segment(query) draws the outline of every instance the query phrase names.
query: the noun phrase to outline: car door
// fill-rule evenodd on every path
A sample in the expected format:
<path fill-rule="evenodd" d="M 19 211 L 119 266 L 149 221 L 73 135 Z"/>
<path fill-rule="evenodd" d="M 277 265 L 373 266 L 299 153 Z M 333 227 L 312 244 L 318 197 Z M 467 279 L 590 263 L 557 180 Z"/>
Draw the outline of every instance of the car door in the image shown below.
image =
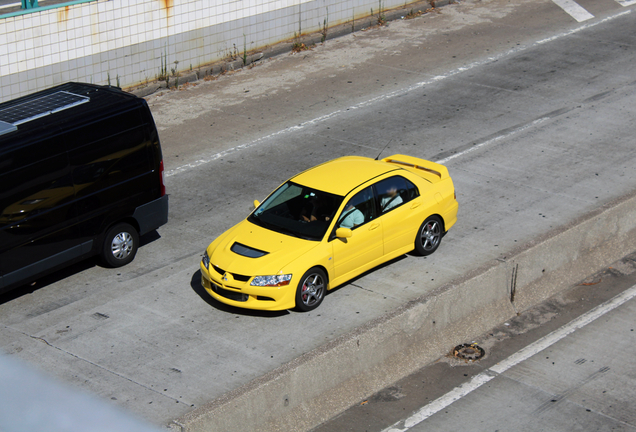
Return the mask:
<path fill-rule="evenodd" d="M 341 227 L 349 228 L 353 231 L 350 238 L 336 238 L 332 240 L 333 247 L 334 273 L 335 279 L 343 281 L 351 278 L 365 271 L 373 266 L 373 262 L 381 258 L 383 253 L 381 222 L 376 217 L 376 204 L 372 185 L 357 193 L 347 202 L 337 218 L 336 228 Z"/>
<path fill-rule="evenodd" d="M 382 223 L 383 235 L 383 255 L 389 255 L 405 248 L 413 247 L 417 231 L 422 221 L 422 200 L 416 187 L 409 181 L 401 176 L 393 176 L 375 183 L 375 189 L 379 206 L 379 219 Z"/>

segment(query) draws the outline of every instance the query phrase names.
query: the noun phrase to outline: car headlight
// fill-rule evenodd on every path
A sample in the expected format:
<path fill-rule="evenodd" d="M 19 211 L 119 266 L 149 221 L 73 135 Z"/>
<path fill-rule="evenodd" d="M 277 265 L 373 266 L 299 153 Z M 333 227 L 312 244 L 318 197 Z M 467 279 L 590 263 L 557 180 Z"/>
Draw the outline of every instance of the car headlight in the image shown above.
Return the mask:
<path fill-rule="evenodd" d="M 202 261 L 207 271 L 208 269 L 209 271 L 209 265 L 210 261 L 209 256 L 206 249 L 203 256 Z"/>
<path fill-rule="evenodd" d="M 254 286 L 273 287 L 277 287 L 289 285 L 290 281 L 292 277 L 292 274 L 278 274 L 280 275 L 257 276 L 253 279 L 250 285 Z"/>

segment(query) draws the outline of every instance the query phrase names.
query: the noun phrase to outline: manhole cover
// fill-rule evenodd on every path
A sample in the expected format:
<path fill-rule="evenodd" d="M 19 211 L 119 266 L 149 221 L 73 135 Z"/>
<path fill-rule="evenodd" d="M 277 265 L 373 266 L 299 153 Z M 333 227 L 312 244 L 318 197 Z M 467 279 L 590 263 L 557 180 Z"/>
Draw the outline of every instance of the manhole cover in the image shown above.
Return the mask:
<path fill-rule="evenodd" d="M 454 356 L 461 359 L 474 361 L 479 359 L 484 356 L 485 352 L 484 349 L 473 343 L 474 344 L 461 344 L 455 347 L 453 351 Z"/>

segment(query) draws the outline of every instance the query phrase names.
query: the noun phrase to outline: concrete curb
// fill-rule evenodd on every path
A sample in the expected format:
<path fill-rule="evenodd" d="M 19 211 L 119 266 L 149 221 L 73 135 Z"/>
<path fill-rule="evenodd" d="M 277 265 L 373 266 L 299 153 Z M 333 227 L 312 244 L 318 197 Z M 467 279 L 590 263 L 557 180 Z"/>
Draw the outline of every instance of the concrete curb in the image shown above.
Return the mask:
<path fill-rule="evenodd" d="M 178 77 L 169 76 L 171 87 L 177 80 L 180 85 L 200 80 L 208 76 L 218 76 L 226 72 L 238 70 L 248 67 L 261 60 L 271 58 L 292 52 L 295 40 L 279 43 L 248 55 L 245 62 L 241 57 L 226 61 L 221 61 L 200 67 L 193 71 L 181 72 Z M 455 0 L 426 0 L 412 3 L 406 7 L 389 10 L 382 13 L 388 22 L 404 18 L 411 11 L 420 11 L 424 13 L 432 7 L 437 8 L 459 2 Z M 357 20 L 353 23 L 348 22 L 328 28 L 326 41 L 373 27 L 377 24 L 377 14 Z M 141 87 L 137 86 L 125 90 L 140 97 L 146 97 L 161 89 L 167 89 L 169 84 L 164 81 L 157 81 Z M 297 42 L 303 43 L 308 46 L 321 44 L 323 36 L 321 32 L 301 36 Z"/>
<path fill-rule="evenodd" d="M 564 227 L 557 229 L 462 277 L 306 354 L 202 407 L 196 409 L 171 424 L 171 428 L 185 432 L 258 430 L 263 431 L 309 430 L 341 412 L 346 408 L 419 369 L 450 351 L 453 346 L 473 339 L 522 311 L 541 302 L 636 250 L 636 191 L 585 215 Z"/>

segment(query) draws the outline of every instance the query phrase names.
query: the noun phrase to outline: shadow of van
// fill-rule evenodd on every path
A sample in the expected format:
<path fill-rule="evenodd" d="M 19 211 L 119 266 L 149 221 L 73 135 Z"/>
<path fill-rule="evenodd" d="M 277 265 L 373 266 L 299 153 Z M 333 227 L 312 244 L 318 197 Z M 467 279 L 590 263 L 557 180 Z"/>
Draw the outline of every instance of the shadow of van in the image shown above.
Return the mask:
<path fill-rule="evenodd" d="M 94 256 L 80 260 L 77 262 L 46 274 L 17 287 L 11 289 L 4 293 L 0 293 L 0 305 L 12 301 L 25 295 L 33 293 L 40 289 L 52 284 L 58 283 L 69 277 L 87 270 L 93 267 L 99 266 L 103 266 L 99 256 Z M 140 237 L 140 248 L 162 238 L 156 229 Z M 119 270 L 117 269 L 110 269 L 113 271 Z"/>

